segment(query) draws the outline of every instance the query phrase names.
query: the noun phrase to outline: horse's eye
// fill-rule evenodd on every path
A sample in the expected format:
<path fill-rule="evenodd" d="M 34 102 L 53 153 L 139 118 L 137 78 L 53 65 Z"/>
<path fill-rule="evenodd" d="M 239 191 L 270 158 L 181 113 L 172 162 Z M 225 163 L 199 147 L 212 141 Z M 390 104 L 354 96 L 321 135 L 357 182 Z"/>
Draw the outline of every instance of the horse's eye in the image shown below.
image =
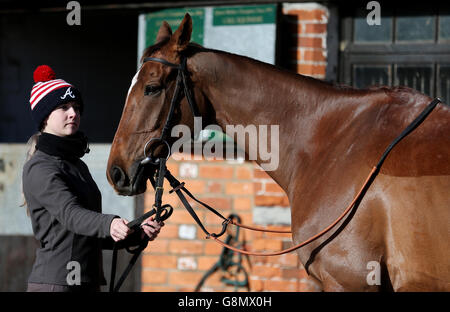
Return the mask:
<path fill-rule="evenodd" d="M 146 85 L 144 92 L 144 95 L 154 95 L 160 92 L 161 91 L 161 87 L 156 85 Z"/>

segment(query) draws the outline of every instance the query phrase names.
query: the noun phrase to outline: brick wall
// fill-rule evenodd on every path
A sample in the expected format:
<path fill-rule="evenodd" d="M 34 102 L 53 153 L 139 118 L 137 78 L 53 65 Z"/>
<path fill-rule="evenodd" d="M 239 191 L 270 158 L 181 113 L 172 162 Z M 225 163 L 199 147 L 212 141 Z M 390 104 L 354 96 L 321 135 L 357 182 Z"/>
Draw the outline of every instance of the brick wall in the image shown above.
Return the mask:
<path fill-rule="evenodd" d="M 252 162 L 199 160 L 195 161 L 175 161 L 171 159 L 168 163 L 169 170 L 181 181 L 186 182 L 186 187 L 201 200 L 214 207 L 226 217 L 231 213 L 237 214 L 243 219 L 241 223 L 285 230 L 290 230 L 290 211 L 289 202 L 283 190 L 256 164 Z M 219 259 L 223 247 L 211 240 L 206 240 L 204 234 L 181 204 L 176 195 L 164 192 L 163 203 L 170 203 L 175 209 L 172 217 L 168 220 L 157 240 L 149 244 L 142 257 L 142 291 L 192 291 L 203 276 Z M 282 10 L 284 22 L 288 24 L 291 46 L 286 47 L 290 52 L 290 63 L 293 69 L 299 73 L 321 79 L 325 78 L 326 62 L 326 31 L 329 12 L 326 7 L 315 3 L 304 3 L 300 4 L 283 4 Z M 320 289 L 307 275 L 295 252 L 283 255 L 271 257 L 262 257 L 256 256 L 244 257 L 242 263 L 249 276 L 250 291 L 284 291 L 288 292 L 307 291 L 316 291 Z M 277 251 L 292 246 L 291 234 L 275 234 L 256 232 L 245 230 L 240 233 L 247 250 L 260 252 Z M 220 270 L 210 276 L 203 285 L 200 291 L 234 291 L 235 287 L 226 285 L 221 281 L 221 277 L 229 277 L 228 273 Z M 221 219 L 201 208 L 193 201 L 189 201 L 210 232 L 218 232 L 221 228 Z M 145 205 L 148 210 L 154 202 L 154 191 L 147 191 L 145 195 Z M 244 287 L 238 291 L 247 291 Z M 167 183 L 165 189 L 170 189 Z"/>
<path fill-rule="evenodd" d="M 329 11 L 325 6 L 315 3 L 303 3 L 299 4 L 283 4 L 282 12 L 284 22 L 289 27 L 286 27 L 290 38 L 290 63 L 292 69 L 301 74 L 310 76 L 321 79 L 325 79 L 327 49 L 326 44 L 327 26 L 329 15 Z"/>
<path fill-rule="evenodd" d="M 174 213 L 167 221 L 158 239 L 150 243 L 142 257 L 142 291 L 192 291 L 203 276 L 219 259 L 223 247 L 211 240 L 206 240 L 204 234 L 181 204 L 177 196 L 166 191 L 163 197 L 163 203 L 170 203 L 174 208 Z M 263 171 L 254 162 L 220 161 L 203 160 L 199 161 L 175 161 L 171 159 L 168 163 L 169 170 L 181 181 L 186 182 L 186 187 L 199 199 L 214 207 L 226 217 L 231 213 L 238 214 L 242 219 L 242 223 L 261 226 L 253 222 L 253 210 L 257 207 L 289 208 L 287 197 L 280 187 Z M 249 276 L 250 291 L 314 291 L 318 289 L 308 278 L 295 253 L 291 253 L 280 256 L 270 257 L 249 256 L 243 258 L 242 263 Z M 246 250 L 263 252 L 284 249 L 292 245 L 290 234 L 273 234 L 241 230 L 240 239 L 244 241 Z M 246 291 L 246 288 L 237 288 L 221 283 L 221 277 L 229 277 L 227 273 L 220 270 L 208 278 L 200 291 Z M 210 232 L 220 232 L 222 220 L 206 210 L 190 199 L 189 201 L 201 220 Z M 150 209 L 154 201 L 154 192 L 149 189 L 145 195 L 146 210 Z M 267 225 L 268 228 L 290 230 L 289 224 L 281 225 Z M 165 190 L 171 189 L 166 180 Z"/>

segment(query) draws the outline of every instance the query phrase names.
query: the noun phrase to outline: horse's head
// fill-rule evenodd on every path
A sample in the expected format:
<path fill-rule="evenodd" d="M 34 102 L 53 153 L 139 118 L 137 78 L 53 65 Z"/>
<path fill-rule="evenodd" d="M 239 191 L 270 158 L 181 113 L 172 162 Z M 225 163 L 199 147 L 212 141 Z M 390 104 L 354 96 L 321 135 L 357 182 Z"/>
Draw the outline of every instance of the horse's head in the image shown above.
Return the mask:
<path fill-rule="evenodd" d="M 132 81 L 118 128 L 115 135 L 111 149 L 107 167 L 107 177 L 109 182 L 120 195 L 135 195 L 145 191 L 147 178 L 152 175 L 157 167 L 157 159 L 168 156 L 170 151 L 169 147 L 179 138 L 171 137 L 170 128 L 177 124 L 187 125 L 192 130 L 194 126 L 193 112 L 187 98 L 189 97 L 198 111 L 203 111 L 205 102 L 200 92 L 190 85 L 184 88 L 189 78 L 189 73 L 183 65 L 191 37 L 192 27 L 192 19 L 187 13 L 178 28 L 173 34 L 168 24 L 164 22 L 158 33 L 155 44 L 146 49 L 141 60 L 142 64 Z M 190 93 L 191 97 L 185 94 Z M 190 92 L 186 92 L 188 88 Z"/>

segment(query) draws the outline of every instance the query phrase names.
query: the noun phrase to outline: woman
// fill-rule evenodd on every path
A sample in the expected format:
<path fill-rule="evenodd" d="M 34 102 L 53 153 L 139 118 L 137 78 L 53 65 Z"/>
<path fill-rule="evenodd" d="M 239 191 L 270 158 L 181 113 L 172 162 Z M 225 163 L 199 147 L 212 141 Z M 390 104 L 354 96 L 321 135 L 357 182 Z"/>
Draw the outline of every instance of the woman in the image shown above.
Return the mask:
<path fill-rule="evenodd" d="M 102 267 L 102 248 L 112 248 L 114 243 L 120 243 L 122 247 L 137 245 L 147 235 L 149 240 L 155 239 L 164 223 L 158 223 L 149 218 L 141 224 L 142 231 L 132 231 L 127 226 L 128 221 L 117 216 L 101 213 L 101 194 L 86 165 L 80 158 L 89 151 L 86 137 L 79 131 L 80 119 L 83 109 L 83 104 L 80 92 L 72 85 L 61 79 L 56 79 L 53 70 L 45 64 L 37 68 L 34 73 L 35 84 L 32 89 L 30 100 L 32 117 L 40 134 L 34 136 L 36 140 L 35 151 L 25 164 L 23 170 L 23 191 L 35 236 L 40 243 L 33 268 L 28 281 L 28 291 L 99 291 L 101 285 L 105 284 Z"/>

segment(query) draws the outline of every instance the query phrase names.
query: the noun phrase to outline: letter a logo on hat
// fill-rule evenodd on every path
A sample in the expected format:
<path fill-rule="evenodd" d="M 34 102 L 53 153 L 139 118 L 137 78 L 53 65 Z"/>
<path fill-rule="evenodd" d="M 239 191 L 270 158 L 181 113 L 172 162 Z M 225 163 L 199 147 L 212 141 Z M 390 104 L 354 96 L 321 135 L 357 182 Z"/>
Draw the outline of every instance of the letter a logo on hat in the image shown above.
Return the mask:
<path fill-rule="evenodd" d="M 75 101 L 79 103 L 80 107 L 80 112 L 82 112 L 83 104 L 79 90 L 71 84 L 61 79 L 57 79 L 54 71 L 47 65 L 41 65 L 36 68 L 33 74 L 35 84 L 33 85 L 30 96 L 30 104 L 32 117 L 38 130 L 40 130 L 46 117 L 56 108 L 60 105 L 68 102 L 69 101 Z"/>
<path fill-rule="evenodd" d="M 66 91 L 64 95 L 59 98 L 64 99 L 66 99 L 67 96 L 70 96 L 71 98 L 75 98 L 75 97 L 72 92 L 70 86 Z"/>

